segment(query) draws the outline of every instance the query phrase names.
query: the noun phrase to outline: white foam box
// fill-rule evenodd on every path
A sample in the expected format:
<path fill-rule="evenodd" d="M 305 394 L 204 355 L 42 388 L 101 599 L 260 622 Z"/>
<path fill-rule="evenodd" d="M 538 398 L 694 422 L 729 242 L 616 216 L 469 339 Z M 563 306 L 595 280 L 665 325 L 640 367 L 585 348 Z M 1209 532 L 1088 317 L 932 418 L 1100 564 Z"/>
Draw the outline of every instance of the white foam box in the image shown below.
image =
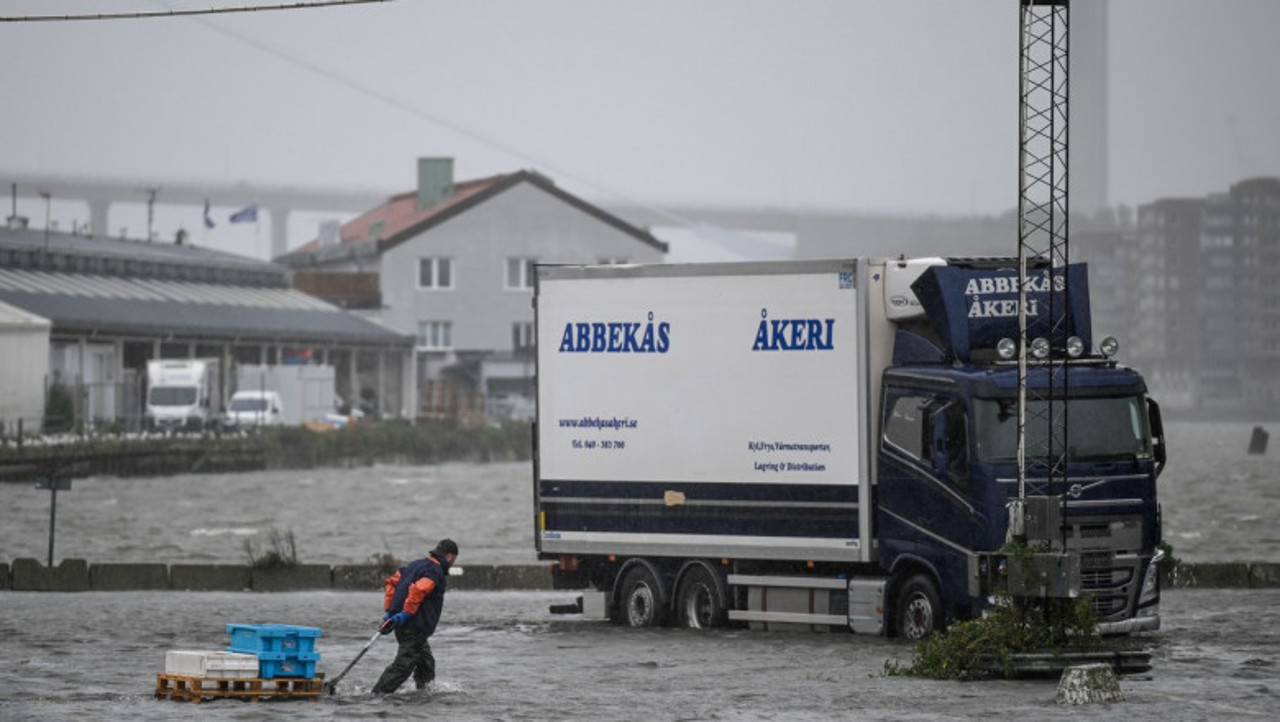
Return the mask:
<path fill-rule="evenodd" d="M 206 678 L 239 679 L 257 678 L 259 674 L 259 660 L 257 655 L 222 651 L 168 650 L 166 654 L 165 674 Z"/>

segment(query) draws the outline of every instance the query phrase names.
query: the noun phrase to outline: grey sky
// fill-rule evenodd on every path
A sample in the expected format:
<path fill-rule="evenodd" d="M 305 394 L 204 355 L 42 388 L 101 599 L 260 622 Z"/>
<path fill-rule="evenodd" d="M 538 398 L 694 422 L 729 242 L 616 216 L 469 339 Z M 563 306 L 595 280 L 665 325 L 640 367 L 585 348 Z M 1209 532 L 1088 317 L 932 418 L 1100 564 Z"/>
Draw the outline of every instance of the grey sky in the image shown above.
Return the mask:
<path fill-rule="evenodd" d="M 46 23 L 0 23 L 0 171 L 119 177 L 157 183 L 173 180 L 408 190 L 414 182 L 414 157 L 450 155 L 463 179 L 533 167 L 591 201 L 671 205 L 688 203 L 943 214 L 994 214 L 1015 206 L 1017 178 L 1017 0 L 698 0 L 482 0 L 474 1 L 403 0 L 386 4 L 189 18 Z M 1280 174 L 1280 99 L 1275 78 L 1280 66 L 1280 3 L 1267 0 L 1114 0 L 1111 4 L 1111 202 L 1134 205 L 1169 195 L 1204 195 L 1249 175 Z M 2 16 L 207 7 L 211 2 L 0 0 Z M 160 232 L 199 227 L 199 214 L 187 209 L 161 215 Z M 39 222 L 44 210 L 22 210 Z"/>

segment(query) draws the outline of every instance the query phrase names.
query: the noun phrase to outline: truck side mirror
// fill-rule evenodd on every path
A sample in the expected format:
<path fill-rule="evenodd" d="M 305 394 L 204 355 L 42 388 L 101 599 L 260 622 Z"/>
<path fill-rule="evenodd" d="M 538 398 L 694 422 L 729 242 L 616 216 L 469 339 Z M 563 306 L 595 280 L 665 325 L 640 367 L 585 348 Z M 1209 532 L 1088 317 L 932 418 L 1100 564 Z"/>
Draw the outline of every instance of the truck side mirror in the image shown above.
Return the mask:
<path fill-rule="evenodd" d="M 1152 436 L 1153 454 L 1156 464 L 1156 472 L 1157 478 L 1162 471 L 1167 461 L 1167 450 L 1165 442 L 1160 405 L 1153 399 L 1148 396 L 1147 400 L 1150 427 Z"/>

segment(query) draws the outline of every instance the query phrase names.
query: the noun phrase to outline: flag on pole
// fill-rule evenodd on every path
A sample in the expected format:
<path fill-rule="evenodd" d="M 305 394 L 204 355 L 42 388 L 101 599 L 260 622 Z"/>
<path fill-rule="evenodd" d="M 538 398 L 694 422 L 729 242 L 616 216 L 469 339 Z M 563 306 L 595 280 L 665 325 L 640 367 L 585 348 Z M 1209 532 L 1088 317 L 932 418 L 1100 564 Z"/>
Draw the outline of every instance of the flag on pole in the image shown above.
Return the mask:
<path fill-rule="evenodd" d="M 232 214 L 229 219 L 231 223 L 252 222 L 256 222 L 258 207 L 254 204 L 246 207 Z"/>
<path fill-rule="evenodd" d="M 210 215 L 210 202 L 206 197 L 205 201 L 204 212 L 204 223 L 206 228 L 210 229 L 214 228 L 215 224 Z"/>

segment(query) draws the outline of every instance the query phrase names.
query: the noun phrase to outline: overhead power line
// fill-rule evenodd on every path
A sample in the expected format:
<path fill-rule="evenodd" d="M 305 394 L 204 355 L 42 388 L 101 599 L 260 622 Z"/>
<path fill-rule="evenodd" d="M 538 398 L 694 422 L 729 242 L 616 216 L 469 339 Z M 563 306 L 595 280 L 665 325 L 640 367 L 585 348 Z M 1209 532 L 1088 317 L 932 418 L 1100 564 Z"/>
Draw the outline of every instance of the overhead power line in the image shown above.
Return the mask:
<path fill-rule="evenodd" d="M 308 9 L 334 6 L 389 2 L 391 0 L 318 0 L 314 2 L 304 2 L 282 5 L 253 5 L 196 9 L 123 12 L 90 14 L 75 14 L 28 16 L 0 16 L 0 22 L 53 22 L 140 19 L 253 12 Z"/>
<path fill-rule="evenodd" d="M 636 200 L 597 181 L 559 167 L 556 163 L 537 158 L 513 146 L 421 109 L 399 97 L 376 90 L 358 81 L 286 52 L 278 47 L 237 32 L 213 22 L 197 18 L 194 22 L 268 55 L 276 57 L 305 71 L 364 95 L 403 112 L 513 157 L 520 158 L 557 175 L 591 188 L 605 196 L 637 206 L 679 225 L 693 227 L 701 224 L 667 208 Z M 93 16 L 89 15 L 26 17 L 0 17 L 2 22 L 112 19 L 193 16 L 261 10 L 285 10 L 385 2 L 391 0 L 318 0 L 314 2 L 274 6 L 247 6 L 198 10 L 176 10 L 168 9 L 146 12 Z M 152 0 L 153 4 L 166 5 L 166 0 Z"/>

